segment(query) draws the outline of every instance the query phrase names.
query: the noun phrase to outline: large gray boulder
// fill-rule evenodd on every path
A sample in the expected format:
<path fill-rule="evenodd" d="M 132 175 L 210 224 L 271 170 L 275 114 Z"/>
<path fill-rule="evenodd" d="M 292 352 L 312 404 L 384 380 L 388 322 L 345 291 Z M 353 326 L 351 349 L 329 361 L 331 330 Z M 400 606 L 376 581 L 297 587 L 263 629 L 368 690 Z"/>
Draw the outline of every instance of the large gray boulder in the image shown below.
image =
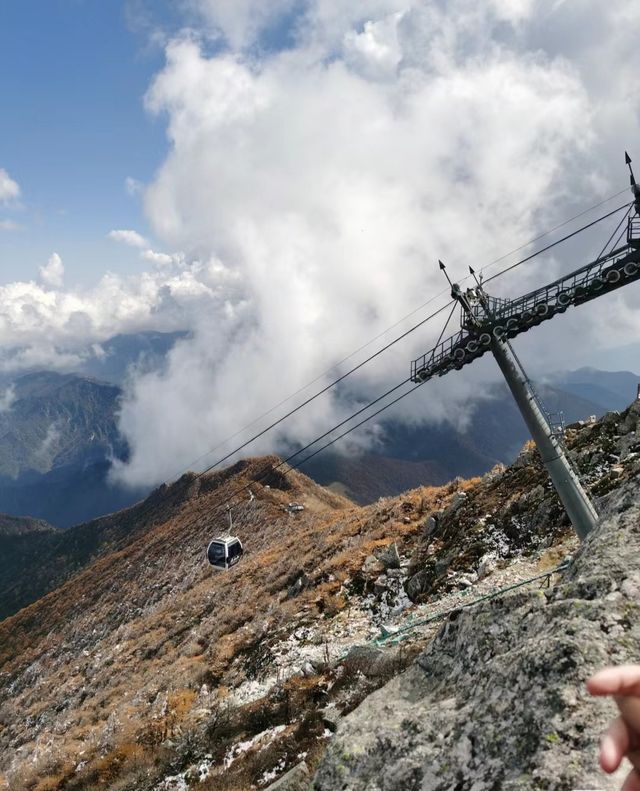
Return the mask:
<path fill-rule="evenodd" d="M 378 559 L 382 564 L 386 570 L 391 569 L 396 569 L 400 568 L 401 562 L 396 543 L 394 542 L 382 550 L 378 555 Z"/>
<path fill-rule="evenodd" d="M 469 791 L 555 789 L 617 789 L 621 787 L 620 772 L 611 779 L 597 767 L 597 740 L 615 711 L 612 701 L 589 697 L 584 682 L 593 671 L 607 664 L 640 661 L 640 510 L 636 478 L 614 495 L 600 524 L 579 551 L 555 589 L 526 588 L 453 615 L 413 666 L 369 697 L 341 723 L 314 778 L 315 791 L 419 791 Z"/>

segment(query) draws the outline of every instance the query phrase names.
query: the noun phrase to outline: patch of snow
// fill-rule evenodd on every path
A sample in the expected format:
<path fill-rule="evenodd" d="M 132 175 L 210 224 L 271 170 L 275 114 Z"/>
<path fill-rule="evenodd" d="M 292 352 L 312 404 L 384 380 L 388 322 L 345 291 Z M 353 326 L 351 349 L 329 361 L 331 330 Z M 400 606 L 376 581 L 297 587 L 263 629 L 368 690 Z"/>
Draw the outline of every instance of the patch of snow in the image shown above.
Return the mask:
<path fill-rule="evenodd" d="M 168 777 L 155 786 L 154 791 L 187 791 L 188 787 L 185 777 L 185 773 L 180 773 L 180 774 Z"/>
<path fill-rule="evenodd" d="M 231 747 L 224 759 L 223 764 L 225 770 L 229 768 L 235 760 L 258 744 L 264 742 L 260 748 L 262 750 L 276 738 L 280 733 L 286 729 L 286 725 L 278 725 L 261 732 L 248 740 L 239 742 Z"/>
<path fill-rule="evenodd" d="M 235 706 L 240 706 L 257 700 L 267 695 L 269 691 L 279 680 L 276 676 L 271 676 L 260 681 L 256 680 L 249 680 L 236 687 L 231 693 L 228 699 L 229 704 Z"/>
<path fill-rule="evenodd" d="M 258 781 L 258 785 L 267 785 L 273 782 L 283 771 L 286 765 L 286 758 L 282 757 L 272 769 L 265 771 Z M 306 753 L 304 753 L 305 757 Z"/>
<path fill-rule="evenodd" d="M 196 764 L 192 765 L 182 772 L 178 774 L 164 778 L 159 784 L 154 787 L 154 791 L 185 791 L 196 783 L 201 783 L 209 777 L 213 764 L 211 760 L 211 756 L 207 755 L 204 759 Z"/>
<path fill-rule="evenodd" d="M 331 663 L 338 659 L 354 645 L 372 638 L 377 632 L 376 624 L 372 623 L 371 613 L 354 608 L 347 608 L 330 620 L 312 628 L 305 626 L 297 626 L 293 632 L 271 646 L 271 674 L 259 680 L 255 679 L 247 680 L 232 691 L 228 701 L 233 705 L 240 705 L 257 700 L 267 695 L 271 688 L 294 676 L 308 674 L 314 672 L 314 668 L 327 662 Z"/>

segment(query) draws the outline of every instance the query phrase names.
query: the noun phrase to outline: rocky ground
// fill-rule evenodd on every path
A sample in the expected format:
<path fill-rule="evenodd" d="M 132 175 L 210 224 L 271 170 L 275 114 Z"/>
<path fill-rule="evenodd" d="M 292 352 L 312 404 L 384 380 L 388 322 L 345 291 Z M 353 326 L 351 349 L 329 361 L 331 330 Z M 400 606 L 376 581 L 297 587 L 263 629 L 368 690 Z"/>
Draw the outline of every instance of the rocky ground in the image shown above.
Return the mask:
<path fill-rule="evenodd" d="M 201 481 L 178 499 L 167 490 L 167 511 L 140 538 L 116 546 L 44 598 L 0 624 L 0 788 L 39 790 L 96 788 L 169 791 L 194 787 L 219 791 L 255 788 L 377 789 L 514 788 L 606 788 L 607 779 L 593 774 L 595 742 L 608 712 L 607 703 L 587 701 L 582 688 L 586 673 L 605 661 L 634 657 L 638 571 L 625 550 L 635 548 L 633 492 L 640 472 L 639 404 L 627 411 L 569 429 L 566 439 L 584 480 L 611 516 L 586 547 L 580 549 L 532 448 L 525 449 L 513 467 L 496 469 L 483 478 L 418 489 L 362 509 L 326 492 L 297 473 L 261 477 L 273 460 L 255 460 Z M 216 502 L 241 484 L 250 486 L 255 498 L 238 508 L 237 528 L 250 551 L 232 573 L 213 575 L 201 564 L 202 548 L 216 523 Z M 544 576 L 573 554 L 573 563 L 547 587 Z M 532 583 L 470 606 L 475 601 L 533 577 Z M 303 514 L 288 514 L 285 503 L 294 499 L 307 505 Z"/>
<path fill-rule="evenodd" d="M 591 699 L 584 688 L 587 676 L 604 665 L 640 661 L 640 502 L 636 479 L 623 486 L 609 502 L 604 520 L 550 590 L 522 589 L 452 616 L 409 670 L 366 699 L 340 726 L 315 777 L 315 790 L 365 789 L 369 791 L 471 789 L 541 789 L 620 788 L 620 779 L 605 778 L 597 765 L 597 741 L 612 714 L 612 704 Z"/>

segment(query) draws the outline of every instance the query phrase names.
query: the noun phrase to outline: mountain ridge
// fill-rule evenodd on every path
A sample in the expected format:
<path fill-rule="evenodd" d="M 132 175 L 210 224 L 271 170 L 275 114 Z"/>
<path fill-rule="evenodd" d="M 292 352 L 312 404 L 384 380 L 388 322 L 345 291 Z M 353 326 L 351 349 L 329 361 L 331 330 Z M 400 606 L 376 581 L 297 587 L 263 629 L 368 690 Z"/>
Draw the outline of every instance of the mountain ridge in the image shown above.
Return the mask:
<path fill-rule="evenodd" d="M 346 495 L 361 504 L 370 503 L 380 496 L 393 496 L 426 482 L 436 485 L 442 485 L 456 476 L 471 477 L 483 474 L 497 463 L 511 463 L 530 436 L 523 419 L 510 393 L 503 384 L 493 388 L 494 397 L 480 400 L 476 406 L 466 432 L 460 432 L 448 424 L 416 426 L 389 425 L 383 450 L 354 457 L 331 452 L 323 454 L 301 467 L 320 483 L 329 486 L 340 483 Z M 578 395 L 569 394 L 555 387 L 545 385 L 538 388 L 546 408 L 557 417 L 561 413 L 569 424 L 593 414 L 600 415 L 608 410 L 601 405 Z M 378 464 L 382 467 L 384 477 L 371 475 Z"/>
<path fill-rule="evenodd" d="M 129 449 L 118 428 L 117 417 L 122 391 L 118 386 L 87 377 L 39 371 L 27 374 L 14 381 L 9 407 L 0 412 L 0 510 L 15 515 L 27 513 L 64 528 L 119 510 L 146 495 L 151 487 L 129 487 L 112 483 L 110 476 L 112 458 L 127 460 Z M 358 455 L 327 451 L 301 467 L 322 485 L 332 486 L 360 504 L 371 503 L 381 496 L 391 496 L 426 482 L 439 486 L 457 475 L 467 477 L 482 474 L 495 464 L 512 462 L 529 433 L 505 386 L 497 387 L 476 402 L 468 431 L 461 432 L 446 424 L 407 427 L 390 419 L 380 424 L 382 444 Z M 637 378 L 632 372 L 600 372 L 593 369 L 581 369 L 562 376 L 555 374 L 552 383 L 538 388 L 550 412 L 564 412 L 567 422 L 603 412 L 632 400 Z M 176 340 L 162 338 L 160 348 Z"/>
<path fill-rule="evenodd" d="M 58 529 L 51 525 L 44 520 L 36 519 L 26 516 L 14 516 L 0 513 L 0 539 L 9 537 L 22 536 L 34 533 L 56 533 Z"/>
<path fill-rule="evenodd" d="M 322 489 L 296 470 L 273 470 L 275 457 L 249 460 L 210 477 L 190 477 L 183 491 L 159 488 L 152 497 L 157 510 L 131 534 L 115 541 L 45 596 L 0 622 L 0 787 L 69 790 L 106 787 L 115 791 L 162 791 L 194 785 L 204 791 L 244 791 L 253 785 L 262 789 L 304 760 L 314 772 L 341 721 L 374 691 L 411 664 L 438 631 L 437 613 L 458 609 L 472 598 L 555 569 L 561 558 L 574 552 L 578 545 L 534 448 L 526 447 L 511 467 L 498 467 L 481 478 L 416 489 L 362 508 Z M 566 432 L 569 451 L 593 497 L 603 501 L 640 477 L 640 403 L 635 403 L 621 415 L 611 414 L 594 424 L 576 425 Z M 229 573 L 211 572 L 203 555 L 209 538 L 227 529 L 225 502 L 234 495 L 234 527 L 247 549 L 243 561 Z M 398 646 L 380 647 L 379 636 L 413 625 L 410 638 Z M 302 512 L 291 513 L 286 505 L 293 499 L 306 505 Z M 590 750 L 598 734 L 586 735 Z"/>
<path fill-rule="evenodd" d="M 16 515 L 27 513 L 61 527 L 84 521 L 91 517 L 116 510 L 140 498 L 141 490 L 112 485 L 109 478 L 112 457 L 126 459 L 129 448 L 118 430 L 117 419 L 121 390 L 115 385 L 76 375 L 40 371 L 26 374 L 15 380 L 11 387 L 12 398 L 9 407 L 0 413 L 0 510 Z"/>
<path fill-rule="evenodd" d="M 289 484 L 281 470 L 272 471 L 282 461 L 277 457 L 261 457 L 244 459 L 227 468 L 204 475 L 187 473 L 170 485 L 162 484 L 143 500 L 119 511 L 63 531 L 53 530 L 39 540 L 32 561 L 25 560 L 19 567 L 14 566 L 15 558 L 0 557 L 0 620 L 17 612 L 66 582 L 76 574 L 108 553 L 125 551 L 129 546 L 143 540 L 148 531 L 153 529 L 159 514 L 169 508 L 180 509 L 194 497 L 203 492 L 216 490 L 239 478 L 244 481 L 244 488 L 249 488 L 254 478 L 261 480 L 269 492 L 283 486 L 290 497 L 296 496 L 296 487 Z M 227 515 L 226 508 L 219 508 L 214 515 L 219 532 L 225 532 Z M 349 503 L 342 496 L 328 491 L 319 499 L 326 498 L 326 502 Z M 229 495 L 237 502 L 238 497 L 235 489 Z M 300 479 L 309 480 L 303 474 L 295 473 Z M 241 497 L 249 498 L 243 491 Z M 234 486 L 242 489 L 241 483 Z"/>

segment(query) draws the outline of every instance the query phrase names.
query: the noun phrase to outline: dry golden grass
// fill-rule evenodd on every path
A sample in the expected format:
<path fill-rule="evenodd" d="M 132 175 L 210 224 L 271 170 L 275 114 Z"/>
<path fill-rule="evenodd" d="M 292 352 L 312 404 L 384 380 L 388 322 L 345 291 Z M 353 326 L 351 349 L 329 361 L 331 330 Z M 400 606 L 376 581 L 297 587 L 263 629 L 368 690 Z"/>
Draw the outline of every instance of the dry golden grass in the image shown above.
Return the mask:
<path fill-rule="evenodd" d="M 280 687 L 275 698 L 242 707 L 232 716 L 224 713 L 226 690 L 237 683 L 236 657 L 259 650 L 263 634 L 293 626 L 302 610 L 329 619 L 347 606 L 340 587 L 347 577 L 358 574 L 366 557 L 394 541 L 407 553 L 417 547 L 425 518 L 433 511 L 444 507 L 458 487 L 427 487 L 361 509 L 293 473 L 290 490 L 265 489 L 251 482 L 257 501 L 237 506 L 237 531 L 248 550 L 241 564 L 229 573 L 212 573 L 203 561 L 203 551 L 210 536 L 225 525 L 216 505 L 257 472 L 249 463 L 238 480 L 224 476 L 173 506 L 156 526 L 101 557 L 55 591 L 0 624 L 0 702 L 10 706 L 10 718 L 27 734 L 49 739 L 64 720 L 66 730 L 54 738 L 59 757 L 53 770 L 30 769 L 23 763 L 19 781 L 26 788 L 35 781 L 74 790 L 97 787 L 134 790 L 140 776 L 161 778 L 169 765 L 175 770 L 178 752 L 184 757 L 197 750 L 222 756 L 228 745 L 278 723 L 290 725 L 295 715 L 307 712 L 285 737 L 289 752 L 277 744 L 265 754 L 258 752 L 240 760 L 212 788 L 244 789 L 263 771 L 272 767 L 281 748 L 288 756 L 307 750 L 311 761 L 322 745 L 322 727 L 315 710 L 326 697 L 326 678 L 292 679 Z M 307 497 L 314 506 L 295 518 L 281 510 L 288 501 Z M 287 598 L 287 590 L 304 573 L 310 586 L 294 599 Z M 6 733 L 0 729 L 0 770 L 10 758 Z M 217 693 L 214 703 L 202 693 L 203 684 Z M 203 728 L 202 708 L 211 708 L 207 727 Z M 11 696 L 6 695 L 10 681 L 18 682 Z M 475 484 L 462 482 L 459 488 L 470 489 Z M 56 711 L 65 699 L 70 708 Z"/>

